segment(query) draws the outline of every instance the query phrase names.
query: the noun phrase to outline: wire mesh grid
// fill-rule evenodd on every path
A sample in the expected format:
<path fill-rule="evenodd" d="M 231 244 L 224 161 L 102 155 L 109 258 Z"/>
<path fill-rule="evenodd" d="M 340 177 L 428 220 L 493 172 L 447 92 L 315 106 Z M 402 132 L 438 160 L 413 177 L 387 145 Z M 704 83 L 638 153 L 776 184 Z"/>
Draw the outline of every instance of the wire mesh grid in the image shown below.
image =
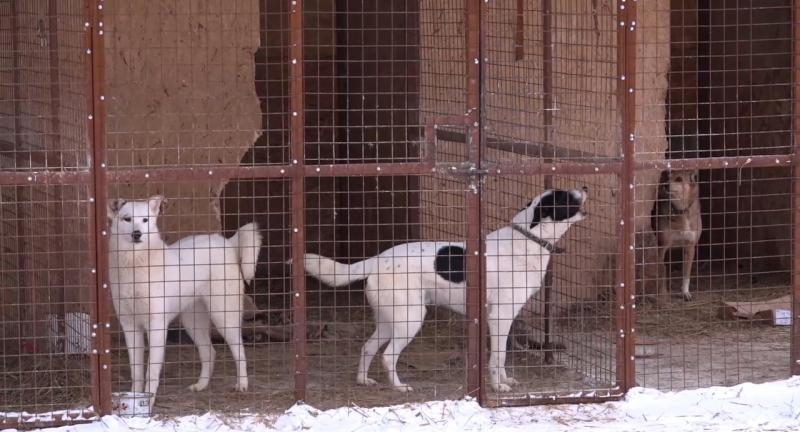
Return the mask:
<path fill-rule="evenodd" d="M 352 402 L 360 406 L 381 405 L 446 397 L 457 397 L 464 392 L 464 317 L 430 304 L 433 287 L 428 286 L 431 276 L 426 262 L 434 258 L 437 248 L 449 241 L 459 243 L 463 238 L 464 219 L 462 215 L 445 216 L 463 204 L 464 186 L 459 182 L 443 180 L 435 190 L 427 189 L 428 181 L 415 176 L 351 179 L 338 179 L 339 186 L 333 196 L 327 198 L 324 191 L 309 190 L 309 212 L 320 216 L 308 219 L 307 252 L 332 258 L 348 266 L 325 267 L 312 271 L 313 258 L 305 265 L 316 281 L 309 285 L 309 321 L 323 323 L 325 330 L 316 340 L 310 340 L 310 375 L 308 400 L 316 406 L 341 406 Z M 399 393 L 387 377 L 387 359 L 392 360 L 391 349 L 382 347 L 369 365 L 363 357 L 362 347 L 372 353 L 378 347 L 367 341 L 375 331 L 381 340 L 402 330 L 411 332 L 411 338 L 397 360 L 396 372 L 403 384 L 414 388 L 412 393 Z M 453 309 L 463 311 L 465 305 L 454 296 Z M 391 257 L 373 264 L 372 257 L 381 254 Z M 369 273 L 359 272 L 356 267 L 364 259 L 366 268 Z M 421 222 L 433 216 L 438 220 L 435 224 Z M 375 380 L 376 386 L 363 386 L 369 380 Z M 343 280 L 331 287 L 337 277 Z"/>
<path fill-rule="evenodd" d="M 49 411 L 91 403 L 90 355 L 91 351 L 91 296 L 87 286 L 88 263 L 86 230 L 87 220 L 87 193 L 84 187 L 54 186 L 2 187 L 3 225 L 3 279 L 4 301 L 2 313 L 3 371 L 2 411 Z"/>
<path fill-rule="evenodd" d="M 531 252 L 525 265 L 538 270 L 522 276 L 533 290 L 505 297 L 508 287 L 487 285 L 487 294 L 491 299 L 495 290 L 500 298 L 494 300 L 509 306 L 521 303 L 523 307 L 511 326 L 512 334 L 507 347 L 490 347 L 491 351 L 508 348 L 507 375 L 521 382 L 508 393 L 489 394 L 490 403 L 501 405 L 547 400 L 556 394 L 563 398 L 606 397 L 616 393 L 623 377 L 617 375 L 619 329 L 616 304 L 617 269 L 622 265 L 618 244 L 619 184 L 617 175 L 568 175 L 571 163 L 593 167 L 595 172 L 616 172 L 611 164 L 620 161 L 622 139 L 618 94 L 619 71 L 617 11 L 607 2 L 491 2 L 484 8 L 482 157 L 490 174 L 483 189 L 483 235 L 508 224 L 512 216 L 546 189 L 572 190 L 588 187 L 588 218 L 551 240 L 567 251 L 555 255 L 543 250 Z M 521 257 L 507 252 L 511 261 Z M 554 162 L 559 166 L 537 168 Z M 509 175 L 530 172 L 533 176 Z M 500 249 L 503 241 L 494 240 Z"/>
<path fill-rule="evenodd" d="M 286 99 L 285 82 L 288 78 L 285 66 L 285 16 L 279 3 L 272 9 L 254 2 L 243 2 L 227 7 L 218 2 L 198 2 L 187 6 L 168 2 L 128 2 L 110 1 L 105 5 L 104 42 L 109 55 L 105 57 L 108 164 L 114 169 L 151 168 L 247 166 L 285 163 L 288 158 L 286 141 L 280 139 L 288 126 L 284 115 Z M 272 134 L 263 134 L 258 145 L 251 150 L 252 144 L 266 125 Z M 255 56 L 261 63 L 255 68 Z"/>
<path fill-rule="evenodd" d="M 792 5 L 790 1 L 736 2 L 492 1 L 246 1 L 229 7 L 218 2 L 69 2 L 0 0 L 0 168 L 3 382 L 0 412 L 90 407 L 110 411 L 110 393 L 153 388 L 133 384 L 127 349 L 145 342 L 126 338 L 119 324 L 147 309 L 138 304 L 130 311 L 120 307 L 120 260 L 103 256 L 102 236 L 137 244 L 132 223 L 159 230 L 169 254 L 191 254 L 190 261 L 234 258 L 235 267 L 191 265 L 191 271 L 168 283 L 200 291 L 220 282 L 243 290 L 242 304 L 212 295 L 154 295 L 160 283 L 139 283 L 143 298 L 217 307 L 232 318 L 209 333 L 217 354 L 207 389 L 194 393 L 187 390 L 208 363 L 201 315 L 193 339 L 179 318 L 148 336 L 166 348 L 154 412 L 175 415 L 217 410 L 233 413 L 273 412 L 301 399 L 323 408 L 354 404 L 362 406 L 473 395 L 492 405 L 614 398 L 633 384 L 672 389 L 777 378 L 788 374 L 789 327 L 780 325 L 784 302 L 753 318 L 740 316 L 747 301 L 785 300 L 793 285 L 792 139 Z M 522 208 L 553 187 L 575 198 L 587 193 L 586 218 L 567 229 L 547 271 L 524 275 L 526 290 L 507 302 L 491 269 L 519 257 L 503 252 L 494 231 L 510 228 Z M 670 181 L 695 183 L 699 239 L 689 280 L 690 303 L 676 299 L 683 282 L 679 266 L 662 266 L 660 237 L 674 231 L 670 217 L 689 217 L 675 208 Z M 492 306 L 514 303 L 523 309 L 510 325 L 505 367 L 510 380 L 498 383 Z M 257 221 L 261 242 L 246 282 L 239 229 Z M 298 265 L 313 276 L 314 262 L 295 260 L 305 251 L 346 263 L 314 278 L 299 278 Z M 376 268 L 372 291 L 357 263 L 391 249 L 395 256 Z M 635 253 L 638 319 L 627 306 Z M 240 394 L 242 375 L 233 356 L 244 353 L 249 388 Z M 109 201 L 113 223 L 107 227 L 94 208 Z M 374 345 L 386 339 L 385 329 L 403 336 L 386 348 Z M 115 286 L 105 292 L 104 280 L 107 259 Z M 152 211 L 146 200 L 158 194 L 167 198 Z M 114 291 L 114 307 L 107 314 L 102 302 Z M 362 351 L 377 353 L 367 372 Z M 168 265 L 147 277 L 174 276 Z M 523 261 L 539 261 L 542 245 Z M 171 243 L 198 234 L 193 245 Z M 386 376 L 394 360 L 398 377 Z"/>
<path fill-rule="evenodd" d="M 483 229 L 487 239 L 487 251 L 499 250 L 497 257 L 487 256 L 487 295 L 492 303 L 502 306 L 516 306 L 519 311 L 510 324 L 510 335 L 506 347 L 490 347 L 491 350 L 507 349 L 506 373 L 518 382 L 509 393 L 493 393 L 488 396 L 490 403 L 500 405 L 550 398 L 554 395 L 577 398 L 591 392 L 598 396 L 613 394 L 618 384 L 616 354 L 618 335 L 616 316 L 615 279 L 619 258 L 615 220 L 619 219 L 617 203 L 612 194 L 619 186 L 615 176 L 597 176 L 580 177 L 557 176 L 548 180 L 556 190 L 571 191 L 586 189 L 589 193 L 584 209 L 588 217 L 560 230 L 546 239 L 554 246 L 553 253 L 531 242 L 526 243 L 526 253 L 508 247 L 509 240 L 504 232 L 530 201 L 538 199 L 545 189 L 543 177 L 504 176 L 487 178 L 484 199 Z M 502 269 L 505 262 L 531 269 L 519 275 L 520 281 L 505 280 L 502 275 L 494 276 L 498 282 L 492 281 L 492 260 L 496 260 Z M 544 200 L 540 212 L 547 212 L 548 198 L 540 198 Z M 501 321 L 503 317 L 490 314 L 485 319 Z M 528 239 L 517 236 L 511 244 L 519 244 Z M 520 283 L 532 289 L 509 289 Z M 542 232 L 546 231 L 549 221 L 538 225 Z M 523 223 L 527 227 L 535 225 L 531 220 Z"/>
<path fill-rule="evenodd" d="M 304 6 L 304 52 L 306 143 L 305 156 L 306 164 L 382 162 L 407 162 L 420 160 L 419 80 L 420 70 L 419 52 L 420 6 L 418 2 L 390 1 L 379 5 L 361 1 L 312 2 Z"/>
<path fill-rule="evenodd" d="M 0 152 L 5 160 L 4 170 L 72 170 L 87 167 L 85 135 L 87 110 L 84 93 L 86 80 L 83 53 L 83 34 L 82 3 L 77 1 L 57 2 L 7 2 L 2 5 L 4 9 L 2 39 L 5 46 L 3 58 L 3 121 L 0 130 Z"/>
<path fill-rule="evenodd" d="M 91 287 L 88 228 L 90 192 L 84 185 L 34 183 L 34 171 L 49 170 L 62 173 L 87 168 L 86 120 L 89 114 L 84 91 L 87 80 L 84 58 L 83 3 L 76 1 L 6 2 L 0 2 L 0 42 L 3 46 L 0 66 L 0 174 L 20 175 L 24 183 L 4 182 L 0 188 L 2 269 L 0 273 L 0 345 L 3 353 L 0 375 L 0 411 L 3 422 L 22 418 L 20 413 L 76 409 L 70 416 L 82 417 L 81 410 L 91 406 L 93 392 L 91 342 L 94 305 Z"/>
<path fill-rule="evenodd" d="M 769 168 L 749 168 L 741 170 L 713 170 L 694 180 L 696 172 L 674 172 L 668 179 L 667 185 L 685 181 L 696 181 L 697 194 L 691 211 L 678 214 L 678 198 L 663 197 L 654 205 L 658 210 L 654 215 L 656 230 L 642 234 L 639 282 L 643 291 L 643 305 L 637 324 L 641 354 L 637 358 L 637 380 L 638 384 L 665 389 L 681 389 L 778 379 L 789 375 L 789 315 L 791 308 L 791 199 L 789 170 Z M 682 222 L 693 234 L 690 242 L 679 239 Z M 672 244 L 673 250 L 664 250 Z"/>
<path fill-rule="evenodd" d="M 620 120 L 616 95 L 618 78 L 617 69 L 617 18 L 615 9 L 609 2 L 545 1 L 536 2 L 508 1 L 490 2 L 484 10 L 484 130 L 485 157 L 492 161 L 519 161 L 524 155 L 531 159 L 557 159 L 564 161 L 603 163 L 618 160 L 621 153 L 619 134 Z"/>
<path fill-rule="evenodd" d="M 779 379 L 790 375 L 790 329 L 792 304 L 793 176 L 786 154 L 792 153 L 792 49 L 793 13 L 791 1 L 744 2 L 681 2 L 659 4 L 640 16 L 640 21 L 654 30 L 641 35 L 639 63 L 642 71 L 665 70 L 664 81 L 643 81 L 638 90 L 638 127 L 648 137 L 637 143 L 637 159 L 666 159 L 659 168 L 638 171 L 639 187 L 636 192 L 637 222 L 637 287 L 642 305 L 637 318 L 636 381 L 639 385 L 671 390 Z"/>
<path fill-rule="evenodd" d="M 216 409 L 232 413 L 257 412 L 289 404 L 292 399 L 290 317 L 286 297 L 288 279 L 284 263 L 289 259 L 287 202 L 290 190 L 287 180 L 245 181 L 227 185 L 220 195 L 219 206 L 209 205 L 207 191 L 215 185 L 177 184 L 122 185 L 110 194 L 111 219 L 110 238 L 111 293 L 116 317 L 112 326 L 112 389 L 117 392 L 158 390 L 154 411 L 183 415 Z M 150 368 L 154 348 L 164 347 L 161 378 L 157 386 L 149 385 L 140 375 L 138 387 L 132 383 L 137 365 L 141 374 Z M 129 258 L 143 262 L 164 262 L 143 275 L 140 266 L 130 264 Z M 148 212 L 148 198 L 168 197 Z M 146 335 L 146 342 L 126 334 L 137 329 Z M 137 357 L 132 348 L 148 349 L 147 357 Z M 147 239 L 147 230 L 157 229 L 160 236 Z M 136 235 L 149 247 L 136 249 Z M 243 352 L 244 375 L 236 358 Z M 203 378 L 206 363 L 210 364 L 210 377 Z M 205 357 L 209 344 L 213 344 L 210 360 Z"/>

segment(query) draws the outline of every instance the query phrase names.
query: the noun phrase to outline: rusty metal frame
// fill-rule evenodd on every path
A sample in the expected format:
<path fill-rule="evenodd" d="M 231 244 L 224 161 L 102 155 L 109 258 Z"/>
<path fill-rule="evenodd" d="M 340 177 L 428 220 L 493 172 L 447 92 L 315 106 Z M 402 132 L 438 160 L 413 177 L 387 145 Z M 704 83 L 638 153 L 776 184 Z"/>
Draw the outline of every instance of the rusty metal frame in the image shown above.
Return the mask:
<path fill-rule="evenodd" d="M 467 270 L 466 280 L 467 342 L 467 353 L 466 358 L 467 376 L 466 395 L 476 397 L 481 404 L 485 399 L 484 368 L 485 337 L 487 328 L 484 318 L 484 307 L 486 300 L 486 286 L 485 282 L 482 233 L 481 227 L 482 207 L 481 180 L 479 175 L 471 175 L 469 180 L 470 184 L 466 199 L 466 221 L 467 229 L 465 266 Z M 482 71 L 484 62 L 482 52 L 482 22 L 484 2 L 480 0 L 466 0 L 466 49 L 465 62 L 467 79 L 466 84 L 466 100 L 465 115 L 467 123 L 467 143 L 468 163 L 479 173 L 482 167 L 481 157 L 483 130 L 482 105 Z"/>
<path fill-rule="evenodd" d="M 621 144 L 623 163 L 623 168 L 619 176 L 618 186 L 620 190 L 618 236 L 619 240 L 616 297 L 618 333 L 617 344 L 617 380 L 620 388 L 624 393 L 635 384 L 635 366 L 634 351 L 635 343 L 633 310 L 635 297 L 635 249 L 634 244 L 635 232 L 634 209 L 633 210 L 635 177 L 634 164 L 635 153 L 636 97 L 636 2 L 623 2 L 618 3 L 617 47 L 618 57 L 618 102 L 621 121 Z"/>
<path fill-rule="evenodd" d="M 87 120 L 90 165 L 92 172 L 89 223 L 89 232 L 93 266 L 90 279 L 95 287 L 93 300 L 95 308 L 93 319 L 93 332 L 94 342 L 93 353 L 96 357 L 93 363 L 93 378 L 98 382 L 94 389 L 93 405 L 103 414 L 111 413 L 111 388 L 110 329 L 110 299 L 108 261 L 108 247 L 106 226 L 108 184 L 106 175 L 105 104 L 105 60 L 103 18 L 103 0 L 86 1 L 86 53 L 87 75 L 87 106 L 90 110 Z"/>
<path fill-rule="evenodd" d="M 616 387 L 573 394 L 534 394 L 496 399 L 493 406 L 511 406 L 535 404 L 600 402 L 620 399 L 635 383 L 634 343 L 635 339 L 634 188 L 636 173 L 672 169 L 704 169 L 791 166 L 793 171 L 793 260 L 792 279 L 795 317 L 800 318 L 800 203 L 800 168 L 796 156 L 800 148 L 800 42 L 800 0 L 793 1 L 793 86 L 793 154 L 662 160 L 636 160 L 636 1 L 619 1 L 617 13 L 617 91 L 621 156 L 607 157 L 572 151 L 568 155 L 552 145 L 552 131 L 552 42 L 550 13 L 553 0 L 543 0 L 544 112 L 545 139 L 543 143 L 508 142 L 488 137 L 484 130 L 483 93 L 486 2 L 467 0 L 464 71 L 467 79 L 465 117 L 436 117 L 426 128 L 420 162 L 306 165 L 304 158 L 303 0 L 289 0 L 290 162 L 282 165 L 133 169 L 107 170 L 105 137 L 103 19 L 102 0 L 85 0 L 87 123 L 90 167 L 85 169 L 0 172 L 0 185 L 32 185 L 39 184 L 84 185 L 90 188 L 90 251 L 93 263 L 91 278 L 94 283 L 92 320 L 95 325 L 94 356 L 92 363 L 92 399 L 98 414 L 109 414 L 111 393 L 108 276 L 107 242 L 104 227 L 108 185 L 113 183 L 192 182 L 228 179 L 286 179 L 291 181 L 291 256 L 295 262 L 301 261 L 305 250 L 304 190 L 306 177 L 422 175 L 450 170 L 453 164 L 436 164 L 434 151 L 436 138 L 465 142 L 468 153 L 470 191 L 467 195 L 467 305 L 468 331 L 465 393 L 486 404 L 484 362 L 486 326 L 483 307 L 486 297 L 481 220 L 482 212 L 481 175 L 544 175 L 546 185 L 552 185 L 552 175 L 614 174 L 619 180 L 619 239 L 615 321 L 619 330 L 616 346 Z M 294 393 L 297 401 L 305 401 L 308 369 L 305 275 L 301 265 L 292 266 L 293 301 Z M 484 148 L 517 150 L 524 155 L 536 150 L 543 156 L 527 162 L 493 162 L 481 160 Z M 793 374 L 800 374 L 800 320 L 794 319 L 792 329 L 791 365 Z M 88 412 L 72 420 L 56 420 L 52 423 L 35 423 L 38 428 L 92 420 L 96 414 Z M 445 125 L 466 126 L 466 134 L 436 128 Z"/>
<path fill-rule="evenodd" d="M 296 264 L 292 266 L 292 307 L 293 327 L 292 336 L 294 348 L 294 392 L 296 401 L 306 400 L 306 393 L 308 366 L 306 332 L 307 328 L 306 315 L 306 296 L 304 267 L 298 264 L 302 262 L 305 251 L 305 198 L 304 121 L 304 102 L 303 9 L 303 0 L 287 0 L 289 13 L 289 75 L 291 120 L 290 121 L 290 154 L 292 166 L 298 167 L 291 171 L 291 224 L 292 228 L 291 247 L 292 260 Z"/>
<path fill-rule="evenodd" d="M 543 110 L 544 144 L 552 146 L 553 126 L 553 111 L 554 107 L 553 92 L 553 62 L 552 15 L 553 9 L 552 0 L 541 0 L 542 18 L 542 70 Z M 553 285 L 553 279 L 552 271 L 553 260 L 550 258 L 542 285 L 543 297 L 543 336 L 544 360 L 545 364 L 553 364 L 555 360 L 551 344 L 552 330 L 551 309 Z M 553 180 L 552 173 L 544 174 L 544 189 L 553 189 Z M 546 162 L 551 162 L 549 155 L 544 155 Z M 524 10 L 518 10 L 518 14 L 524 15 Z"/>
<path fill-rule="evenodd" d="M 791 349 L 790 368 L 792 375 L 800 375 L 800 274 L 800 229 L 800 199 L 800 166 L 795 159 L 792 165 L 792 195 L 791 199 L 792 211 L 792 237 L 793 241 L 792 248 L 793 253 L 791 269 L 791 282 L 793 298 L 793 315 L 791 331 Z M 792 75 L 792 142 L 793 152 L 795 156 L 800 152 L 800 22 L 800 0 L 794 0 L 792 11 Z"/>

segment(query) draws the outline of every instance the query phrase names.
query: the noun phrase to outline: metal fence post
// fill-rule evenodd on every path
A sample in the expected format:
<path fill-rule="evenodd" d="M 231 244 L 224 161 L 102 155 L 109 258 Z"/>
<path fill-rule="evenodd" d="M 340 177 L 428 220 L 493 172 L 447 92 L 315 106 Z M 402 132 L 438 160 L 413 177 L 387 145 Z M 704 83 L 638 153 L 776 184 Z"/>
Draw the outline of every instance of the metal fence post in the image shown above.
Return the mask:
<path fill-rule="evenodd" d="M 467 227 L 466 256 L 467 282 L 467 316 L 468 320 L 467 345 L 467 385 L 466 394 L 475 397 L 482 403 L 485 396 L 483 375 L 485 339 L 484 306 L 486 302 L 483 244 L 481 225 L 481 179 L 479 173 L 481 166 L 482 107 L 481 88 L 481 46 L 482 2 L 478 0 L 468 0 L 466 11 L 466 63 L 467 85 L 466 112 L 468 127 L 467 151 L 469 161 L 477 171 L 469 179 L 470 186 L 466 200 L 467 211 L 466 218 Z"/>
<path fill-rule="evenodd" d="M 86 52 L 87 76 L 88 137 L 92 175 L 90 199 L 89 232 L 92 257 L 92 280 L 95 287 L 93 301 L 94 307 L 93 332 L 94 342 L 93 351 L 96 361 L 92 363 L 93 389 L 93 402 L 100 415 L 110 414 L 111 410 L 110 309 L 110 302 L 108 264 L 108 247 L 106 231 L 107 175 L 105 130 L 104 59 L 103 0 L 90 0 L 85 3 L 86 7 Z"/>
<path fill-rule="evenodd" d="M 292 273 L 293 294 L 292 301 L 293 330 L 292 335 L 294 346 L 294 368 L 295 400 L 305 400 L 308 364 L 307 355 L 306 326 L 306 306 L 305 275 L 302 263 L 305 244 L 305 214 L 304 131 L 303 16 L 303 0 L 289 0 L 289 13 L 290 101 L 291 118 L 290 149 L 292 171 L 291 180 L 291 224 L 292 228 L 291 247 L 293 260 Z"/>
<path fill-rule="evenodd" d="M 619 181 L 620 218 L 618 228 L 620 240 L 617 285 L 617 320 L 619 331 L 617 345 L 617 376 L 620 387 L 623 392 L 634 386 L 635 379 L 634 340 L 634 317 L 633 312 L 635 296 L 635 249 L 634 245 L 635 233 L 634 196 L 635 172 L 634 174 L 636 110 L 635 80 L 636 70 L 636 2 L 627 2 L 623 1 L 618 4 L 617 46 L 618 54 L 618 100 L 621 125 L 621 145 L 623 165 Z"/>

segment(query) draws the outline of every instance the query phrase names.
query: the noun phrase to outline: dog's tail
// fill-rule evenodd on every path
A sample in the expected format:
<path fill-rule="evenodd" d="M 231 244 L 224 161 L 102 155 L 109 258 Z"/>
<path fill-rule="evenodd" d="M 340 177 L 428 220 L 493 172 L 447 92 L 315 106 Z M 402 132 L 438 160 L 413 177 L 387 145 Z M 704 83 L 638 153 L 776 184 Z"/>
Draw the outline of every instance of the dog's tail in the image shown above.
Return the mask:
<path fill-rule="evenodd" d="M 255 276 L 257 261 L 262 241 L 262 237 L 259 231 L 257 223 L 253 222 L 239 228 L 232 238 L 228 240 L 233 242 L 238 249 L 239 263 L 243 278 L 247 282 L 251 281 Z"/>
<path fill-rule="evenodd" d="M 334 287 L 338 287 L 346 285 L 352 282 L 365 279 L 369 276 L 366 268 L 371 259 L 361 261 L 348 265 L 333 260 L 316 254 L 308 253 L 304 255 L 304 267 L 306 272 L 328 285 Z M 286 264 L 292 264 L 292 260 L 288 260 Z"/>

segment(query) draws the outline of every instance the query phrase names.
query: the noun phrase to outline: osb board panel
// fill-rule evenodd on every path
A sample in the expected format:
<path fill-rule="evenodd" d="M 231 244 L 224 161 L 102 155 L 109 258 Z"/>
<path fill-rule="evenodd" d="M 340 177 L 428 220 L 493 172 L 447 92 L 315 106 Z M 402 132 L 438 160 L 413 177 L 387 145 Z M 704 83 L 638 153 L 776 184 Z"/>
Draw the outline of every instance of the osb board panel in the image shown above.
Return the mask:
<path fill-rule="evenodd" d="M 109 165 L 113 168 L 237 164 L 256 139 L 261 123 L 261 114 L 254 86 L 254 55 L 259 46 L 259 10 L 256 0 L 239 1 L 229 4 L 208 0 L 195 0 L 180 3 L 164 0 L 107 1 L 105 27 Z M 191 187 L 167 188 L 160 186 L 124 188 L 124 198 L 143 198 L 161 192 L 174 201 L 170 210 L 175 217 L 161 228 L 177 237 L 194 232 L 220 230 L 217 198 L 224 183 L 215 185 L 199 184 Z"/>

